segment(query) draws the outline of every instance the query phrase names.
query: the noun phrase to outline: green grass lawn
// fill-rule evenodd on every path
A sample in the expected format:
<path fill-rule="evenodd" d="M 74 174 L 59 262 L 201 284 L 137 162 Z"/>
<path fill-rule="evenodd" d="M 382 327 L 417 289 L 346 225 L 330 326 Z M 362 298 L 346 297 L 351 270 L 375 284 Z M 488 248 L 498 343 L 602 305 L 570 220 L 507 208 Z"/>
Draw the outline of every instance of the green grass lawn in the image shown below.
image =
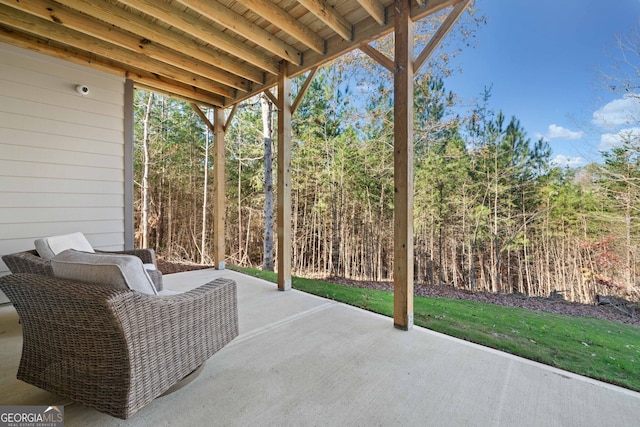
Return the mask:
<path fill-rule="evenodd" d="M 517 355 L 586 376 L 640 391 L 640 327 L 609 321 L 591 318 L 567 316 L 512 307 L 506 307 L 471 301 L 415 296 L 414 301 L 414 323 L 429 329 Z M 393 316 L 393 296 L 391 292 L 350 287 L 313 280 L 293 277 L 292 284 L 295 289 L 338 301 L 391 317 Z M 230 266 L 230 269 L 273 282 L 277 280 L 276 274 L 259 270 Z"/>

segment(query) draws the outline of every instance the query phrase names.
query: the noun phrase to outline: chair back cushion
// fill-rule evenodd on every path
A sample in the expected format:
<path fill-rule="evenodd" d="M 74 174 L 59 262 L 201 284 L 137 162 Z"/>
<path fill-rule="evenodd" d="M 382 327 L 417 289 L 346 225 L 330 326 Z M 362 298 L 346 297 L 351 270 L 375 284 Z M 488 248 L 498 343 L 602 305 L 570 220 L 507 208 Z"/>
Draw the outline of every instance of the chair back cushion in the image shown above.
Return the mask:
<path fill-rule="evenodd" d="M 131 289 L 145 294 L 156 295 L 157 291 L 152 281 L 144 269 L 142 261 L 137 257 L 132 255 L 87 253 L 72 249 L 68 249 L 58 254 L 51 259 L 51 264 L 54 276 L 67 279 L 95 283 L 122 289 Z"/>
<path fill-rule="evenodd" d="M 93 253 L 94 249 L 83 234 L 81 232 L 77 232 L 71 234 L 52 236 L 35 240 L 34 243 L 37 251 L 41 258 L 48 260 L 52 259 L 56 255 L 68 249 L 74 249 L 80 251 Z"/>

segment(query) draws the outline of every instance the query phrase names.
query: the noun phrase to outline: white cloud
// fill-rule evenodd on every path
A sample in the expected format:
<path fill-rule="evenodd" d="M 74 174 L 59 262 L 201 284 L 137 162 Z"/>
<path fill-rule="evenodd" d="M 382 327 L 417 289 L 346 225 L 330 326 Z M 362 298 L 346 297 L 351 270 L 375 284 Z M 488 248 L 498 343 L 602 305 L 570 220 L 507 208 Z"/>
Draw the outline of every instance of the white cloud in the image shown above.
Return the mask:
<path fill-rule="evenodd" d="M 624 125 L 629 125 L 640 120 L 640 96 L 636 94 L 637 95 L 626 95 L 622 98 L 612 101 L 593 113 L 593 123 L 599 126 L 611 128 Z"/>
<path fill-rule="evenodd" d="M 601 135 L 601 141 L 599 148 L 601 151 L 605 151 L 609 150 L 614 147 L 621 145 L 623 141 L 628 140 L 634 138 L 640 138 L 640 127 L 633 127 L 631 128 L 622 129 L 615 133 L 605 133 Z"/>
<path fill-rule="evenodd" d="M 545 137 L 550 140 L 553 139 L 574 140 L 582 138 L 584 132 L 580 131 L 572 131 L 561 126 L 554 124 L 550 124 L 548 130 L 547 134 Z"/>
<path fill-rule="evenodd" d="M 557 155 L 552 161 L 557 165 L 563 167 L 576 167 L 581 166 L 585 164 L 584 158 L 578 156 L 574 157 L 571 157 L 563 155 Z"/>

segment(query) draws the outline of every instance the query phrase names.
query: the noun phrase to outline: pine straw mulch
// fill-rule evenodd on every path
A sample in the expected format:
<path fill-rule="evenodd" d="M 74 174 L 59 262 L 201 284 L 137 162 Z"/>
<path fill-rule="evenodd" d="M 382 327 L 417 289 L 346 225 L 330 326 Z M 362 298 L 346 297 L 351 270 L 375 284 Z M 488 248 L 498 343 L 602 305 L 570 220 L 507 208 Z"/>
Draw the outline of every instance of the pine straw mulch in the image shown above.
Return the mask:
<path fill-rule="evenodd" d="M 416 296 L 436 297 L 489 303 L 503 306 L 516 307 L 574 316 L 590 317 L 636 325 L 640 326 L 640 312 L 636 315 L 635 319 L 621 312 L 613 306 L 586 304 L 542 297 L 532 297 L 514 294 L 496 294 L 488 292 L 473 292 L 469 290 L 455 288 L 451 286 L 429 286 L 422 284 L 415 284 L 414 292 Z M 346 286 L 388 291 L 393 291 L 393 282 L 381 281 L 360 281 L 336 277 L 328 277 L 321 280 Z M 159 257 L 157 261 L 158 268 L 163 274 L 167 274 L 200 269 L 213 268 L 213 266 L 185 262 L 170 261 Z"/>

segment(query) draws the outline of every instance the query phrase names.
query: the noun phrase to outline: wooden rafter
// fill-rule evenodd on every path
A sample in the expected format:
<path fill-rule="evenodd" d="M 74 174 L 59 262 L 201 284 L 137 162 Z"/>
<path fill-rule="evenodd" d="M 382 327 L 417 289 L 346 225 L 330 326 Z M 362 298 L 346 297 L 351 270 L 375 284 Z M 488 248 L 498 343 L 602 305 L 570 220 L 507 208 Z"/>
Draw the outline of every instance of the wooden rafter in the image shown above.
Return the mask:
<path fill-rule="evenodd" d="M 353 27 L 346 19 L 337 13 L 333 7 L 329 5 L 323 0 L 297 0 L 301 4 L 322 21 L 331 28 L 345 40 L 350 41 L 353 39 Z"/>
<path fill-rule="evenodd" d="M 130 51 L 156 60 L 190 72 L 219 83 L 219 88 L 214 92 L 229 98 L 235 98 L 235 90 L 220 83 L 219 79 L 231 82 L 238 80 L 234 75 L 216 69 L 207 64 L 185 56 L 177 52 L 169 52 L 152 44 L 144 44 L 136 37 L 123 31 L 111 28 L 106 24 L 96 20 L 90 20 L 78 13 L 60 6 L 55 7 L 45 0 L 32 0 L 22 5 L 22 10 L 44 20 L 53 22 L 64 28 L 68 28 Z M 16 1 L 0 0 L 0 3 L 10 6 L 15 5 Z M 241 89 L 248 90 L 248 86 L 240 86 Z M 145 61 L 145 58 L 139 58 L 139 61 Z"/>
<path fill-rule="evenodd" d="M 86 52 L 72 48 L 62 47 L 56 43 L 5 27 L 0 24 L 0 42 L 15 46 L 20 48 L 27 49 L 49 56 L 61 59 L 96 70 L 118 76 L 123 77 L 127 76 L 127 69 L 118 64 L 109 62 L 108 60 L 96 57 Z"/>
<path fill-rule="evenodd" d="M 162 62 L 151 59 L 142 62 L 137 54 L 109 43 L 63 27 L 55 23 L 38 18 L 21 11 L 13 10 L 4 5 L 0 5 L 0 24 L 25 31 L 43 38 L 54 40 L 79 49 L 88 51 L 100 56 L 113 59 L 126 65 L 164 76 L 169 79 L 201 87 L 213 93 L 227 93 L 227 89 L 217 82 L 211 80 Z"/>
<path fill-rule="evenodd" d="M 189 14 L 185 14 L 179 9 L 167 3 L 150 0 L 119 0 L 120 2 L 149 15 L 153 16 L 207 43 L 211 44 L 233 56 L 235 56 L 252 64 L 274 75 L 278 74 L 278 63 L 256 49 L 254 49 L 235 38 L 211 27 L 211 26 Z"/>
<path fill-rule="evenodd" d="M 213 106 L 224 106 L 224 101 L 221 97 L 190 86 L 185 86 L 161 80 L 158 76 L 139 69 L 127 69 L 118 64 L 85 52 L 66 47 L 64 48 L 52 42 L 6 28 L 0 27 L 0 42 L 35 51 L 42 54 L 65 60 L 100 71 L 131 79 L 135 82 L 137 87 L 166 94 L 190 102 L 196 102 L 202 105 Z"/>
<path fill-rule="evenodd" d="M 237 77 L 230 81 L 220 79 L 220 82 L 241 90 L 246 90 L 250 86 L 247 80 L 261 84 L 264 79 L 263 71 L 222 54 L 216 50 L 196 44 L 190 39 L 153 23 L 139 16 L 127 12 L 123 9 L 107 2 L 97 2 L 89 0 L 56 0 L 56 2 L 87 15 L 111 24 L 114 26 L 139 36 L 139 42 L 152 43 L 160 46 L 164 46 L 189 56 L 207 64 L 213 64 L 217 67 L 232 74 Z"/>
<path fill-rule="evenodd" d="M 170 97 L 175 97 L 183 100 L 187 102 L 193 102 L 202 105 L 212 107 L 221 107 L 225 106 L 224 100 L 219 98 L 215 98 L 210 95 L 203 94 L 197 89 L 178 86 L 177 85 L 155 80 L 151 77 L 147 77 L 139 74 L 128 72 L 126 74 L 134 79 L 136 88 L 161 93 Z"/>
<path fill-rule="evenodd" d="M 299 40 L 317 53 L 324 54 L 325 48 L 325 41 L 308 27 L 304 25 L 286 11 L 268 0 L 238 0 L 243 4 L 257 14 L 263 17 L 278 27 L 283 31 Z"/>
<path fill-rule="evenodd" d="M 189 7 L 211 20 L 223 26 L 273 53 L 283 59 L 297 65 L 301 65 L 302 53 L 292 46 L 275 37 L 270 33 L 216 1 L 203 2 L 200 0 L 176 0 L 184 5 Z"/>
<path fill-rule="evenodd" d="M 385 7 L 377 0 L 357 0 L 360 5 L 381 25 L 385 23 L 386 21 L 385 11 Z"/>

